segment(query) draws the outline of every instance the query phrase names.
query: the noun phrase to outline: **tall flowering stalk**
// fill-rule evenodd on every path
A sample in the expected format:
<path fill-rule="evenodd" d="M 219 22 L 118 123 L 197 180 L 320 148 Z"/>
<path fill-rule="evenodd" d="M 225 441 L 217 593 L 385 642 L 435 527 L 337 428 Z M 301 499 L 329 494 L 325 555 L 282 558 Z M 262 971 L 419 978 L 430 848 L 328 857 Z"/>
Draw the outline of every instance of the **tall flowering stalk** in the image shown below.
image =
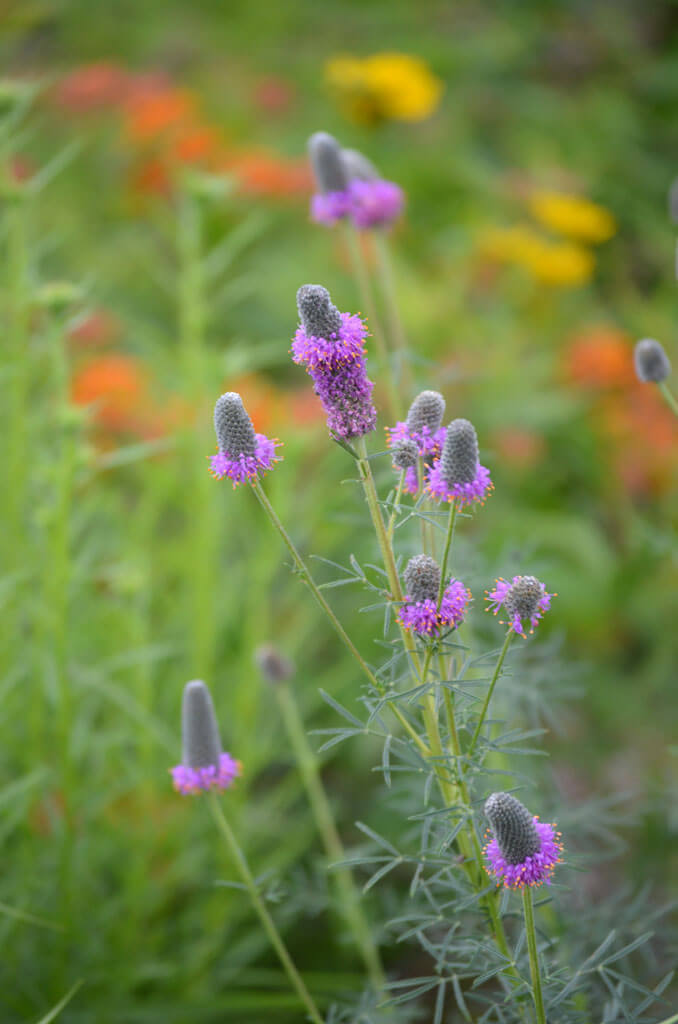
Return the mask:
<path fill-rule="evenodd" d="M 262 898 L 248 862 L 228 821 L 218 796 L 219 792 L 229 789 L 241 770 L 238 762 L 222 750 L 218 726 L 211 696 L 207 687 L 200 679 L 185 684 L 182 706 L 182 762 L 171 769 L 175 790 L 184 795 L 209 794 L 210 809 L 216 825 L 226 844 L 233 862 L 251 899 L 252 904 L 293 988 L 314 1024 L 323 1024 L 323 1019 L 292 959 L 282 938 Z"/>

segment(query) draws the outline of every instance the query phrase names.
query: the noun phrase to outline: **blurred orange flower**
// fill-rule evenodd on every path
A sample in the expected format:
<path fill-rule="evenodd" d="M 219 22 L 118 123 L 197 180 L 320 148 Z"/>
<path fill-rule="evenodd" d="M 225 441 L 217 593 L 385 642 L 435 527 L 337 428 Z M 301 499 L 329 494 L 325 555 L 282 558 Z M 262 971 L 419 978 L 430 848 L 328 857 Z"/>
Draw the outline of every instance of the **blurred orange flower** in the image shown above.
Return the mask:
<path fill-rule="evenodd" d="M 167 87 L 132 95 L 126 105 L 124 136 L 131 143 L 141 144 L 154 141 L 181 126 L 193 126 L 196 122 L 196 100 L 190 92 L 173 87 Z"/>
<path fill-rule="evenodd" d="M 280 198 L 307 195 L 311 187 L 312 182 L 310 169 L 306 160 L 288 160 L 264 150 L 253 150 L 248 152 L 235 153 L 224 160 L 221 169 L 234 174 L 238 179 L 243 192 L 250 195 L 274 197 Z"/>
<path fill-rule="evenodd" d="M 140 362 L 133 357 L 121 354 L 112 354 L 100 357 L 87 363 L 75 373 L 72 383 L 72 399 L 75 404 L 86 406 L 97 403 L 93 413 L 95 422 L 100 426 L 113 432 L 135 430 L 139 423 L 139 417 L 147 410 L 148 396 L 148 377 Z"/>
<path fill-rule="evenodd" d="M 73 70 L 59 81 L 49 95 L 55 105 L 70 113 L 87 113 L 91 111 L 98 111 L 115 106 L 123 101 L 128 91 L 129 77 L 127 72 L 119 66 L 111 62 L 102 61 L 82 66 Z"/>
<path fill-rule="evenodd" d="M 626 387 L 634 381 L 635 375 L 633 368 L 632 347 L 629 338 L 621 331 L 615 327 L 598 326 L 587 329 L 573 338 L 566 353 L 566 370 L 570 379 L 584 385 L 597 388 Z"/>
<path fill-rule="evenodd" d="M 611 459 L 625 488 L 635 493 L 660 493 L 670 485 L 678 462 L 678 451 L 674 443 L 675 423 L 673 416 L 655 390 L 638 382 L 633 367 L 633 346 L 630 338 L 616 327 L 597 326 L 581 332 L 574 337 L 565 355 L 565 371 L 568 381 L 591 390 L 594 400 L 591 412 L 595 426 L 611 447 Z"/>

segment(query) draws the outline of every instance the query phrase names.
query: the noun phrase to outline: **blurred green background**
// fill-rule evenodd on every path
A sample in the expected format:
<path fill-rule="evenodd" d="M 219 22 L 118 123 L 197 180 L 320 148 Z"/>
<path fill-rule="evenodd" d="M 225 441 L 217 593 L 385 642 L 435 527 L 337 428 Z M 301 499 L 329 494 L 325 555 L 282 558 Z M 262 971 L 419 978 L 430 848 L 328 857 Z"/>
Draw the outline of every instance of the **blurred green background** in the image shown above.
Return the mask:
<path fill-rule="evenodd" d="M 6 1022 L 39 1020 L 79 978 L 85 985 L 61 1015 L 67 1021 L 294 1021 L 299 1017 L 243 895 L 213 883 L 230 872 L 199 806 L 172 794 L 166 767 L 178 761 L 181 687 L 197 676 L 212 685 L 228 747 L 246 766 L 231 805 L 243 843 L 279 901 L 275 911 L 315 992 L 335 995 L 338 971 L 347 992 L 360 988 L 359 963 L 329 931 L 321 853 L 270 698 L 252 662 L 256 646 L 273 642 L 297 663 L 296 687 L 311 729 L 337 725 L 318 688 L 355 707 L 363 683 L 286 564 L 284 553 L 250 493 L 210 481 L 203 464 L 212 449 L 211 406 L 223 389 L 240 390 L 258 428 L 283 440 L 285 461 L 267 479 L 268 493 L 302 549 L 342 563 L 375 557 L 364 511 L 345 453 L 330 444 L 307 380 L 288 358 L 298 285 L 325 283 L 341 310 L 360 304 L 340 235 L 310 223 L 306 139 L 320 128 L 364 152 L 407 193 L 407 213 L 392 236 L 398 295 L 418 386 L 443 390 L 449 415 L 472 419 L 497 490 L 468 527 L 458 558 L 476 598 L 472 634 L 487 647 L 497 644 L 498 626 L 482 614 L 480 595 L 497 575 L 534 570 L 558 596 L 532 644 L 550 644 L 530 713 L 550 728 L 544 743 L 552 757 L 531 770 L 564 804 L 615 793 L 636 816 L 610 876 L 649 877 L 662 896 L 675 857 L 675 757 L 676 468 L 675 424 L 656 389 L 635 382 L 630 358 L 636 337 L 657 337 L 676 363 L 674 243 L 665 196 L 676 171 L 673 125 L 678 98 L 678 5 L 668 4 L 328 2 L 273 5 L 159 2 L 102 4 L 9 2 L 3 5 L 1 52 L 7 78 L 35 91 L 29 111 L 13 120 L 13 95 L 3 137 L 3 316 L 9 327 L 4 364 L 7 514 L 0 595 L 3 609 L 0 829 L 5 852 L 0 897 L 0 1017 Z M 324 772 L 348 847 L 360 843 L 354 820 L 376 821 L 383 779 L 370 771 L 380 752 L 356 741 L 330 751 Z M 596 244 L 539 221 L 534 197 L 553 192 L 591 199 L 614 217 L 613 236 Z M 395 115 L 398 99 L 424 89 L 414 71 L 392 68 L 377 89 L 361 66 L 331 63 L 395 52 L 419 58 L 437 96 L 407 120 Z M 368 659 L 378 663 L 381 623 L 353 588 L 338 588 L 330 598 Z M 509 231 L 519 225 L 540 247 L 537 263 L 522 258 Z M 413 955 L 399 948 L 386 961 L 402 977 L 422 970 Z M 384 496 L 392 478 L 386 457 L 376 464 Z M 190 275 L 204 255 L 204 296 Z M 383 414 L 371 450 L 384 450 Z M 558 711 L 545 718 L 540 704 L 555 697 Z M 18 394 L 29 414 L 12 422 Z M 78 286 L 67 302 L 55 281 Z M 415 551 L 414 535 L 403 540 L 402 557 Z"/>

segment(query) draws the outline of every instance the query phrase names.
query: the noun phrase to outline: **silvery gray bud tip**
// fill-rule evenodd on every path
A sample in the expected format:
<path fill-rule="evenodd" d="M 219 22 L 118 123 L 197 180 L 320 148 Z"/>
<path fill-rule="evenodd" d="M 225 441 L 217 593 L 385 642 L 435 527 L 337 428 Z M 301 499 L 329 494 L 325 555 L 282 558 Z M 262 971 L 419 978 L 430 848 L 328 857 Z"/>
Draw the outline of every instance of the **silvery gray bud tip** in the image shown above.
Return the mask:
<path fill-rule="evenodd" d="M 446 484 L 451 488 L 456 484 L 472 483 L 475 479 L 477 472 L 479 454 L 477 436 L 475 429 L 469 420 L 459 418 L 452 421 L 448 426 L 441 455 L 440 466 L 441 474 Z"/>
<path fill-rule="evenodd" d="M 205 683 L 199 680 L 195 680 L 186 684 L 183 695 L 182 710 L 182 738 L 183 752 L 182 761 L 185 766 L 196 769 L 211 766 L 218 766 L 222 750 L 216 717 L 210 693 Z"/>
<path fill-rule="evenodd" d="M 278 683 L 287 681 L 294 673 L 294 664 L 277 649 L 271 645 L 264 645 L 256 649 L 254 657 L 256 665 L 264 678 L 270 683 Z"/>
<path fill-rule="evenodd" d="M 329 339 L 332 334 L 337 334 L 342 326 L 341 314 L 333 304 L 328 290 L 322 286 L 318 285 L 307 284 L 300 287 L 297 292 L 297 305 L 302 326 L 307 336 Z"/>
<path fill-rule="evenodd" d="M 671 374 L 671 364 L 661 344 L 654 339 L 646 338 L 637 342 L 634 351 L 634 362 L 636 373 L 640 381 L 659 383 L 665 380 Z"/>
<path fill-rule="evenodd" d="M 668 206 L 670 218 L 674 224 L 678 224 L 678 177 L 671 184 L 668 195 Z"/>
<path fill-rule="evenodd" d="M 257 444 L 255 431 L 249 416 L 244 408 L 241 397 L 237 392 L 229 392 L 220 396 L 215 405 L 214 414 L 214 424 L 219 450 L 232 458 L 236 458 L 241 455 L 253 455 L 256 450 Z"/>
<path fill-rule="evenodd" d="M 414 467 L 417 463 L 418 455 L 418 446 L 415 441 L 408 439 L 402 439 L 392 450 L 392 459 L 394 466 L 404 470 Z"/>
<path fill-rule="evenodd" d="M 414 557 L 409 560 L 404 573 L 406 592 L 412 603 L 417 603 L 429 599 L 437 601 L 441 578 L 440 568 L 434 559 L 423 554 Z"/>
<path fill-rule="evenodd" d="M 539 603 L 544 595 L 545 587 L 535 576 L 517 576 L 504 597 L 504 606 L 512 618 L 516 613 L 519 619 L 527 618 L 532 619 L 539 607 Z"/>
<path fill-rule="evenodd" d="M 484 806 L 485 814 L 504 859 L 510 864 L 520 864 L 539 850 L 541 845 L 533 817 L 523 804 L 511 795 L 503 792 L 491 794 Z"/>
<path fill-rule="evenodd" d="M 418 395 L 411 405 L 407 415 L 406 424 L 409 432 L 420 431 L 425 425 L 433 435 L 440 428 L 445 410 L 445 400 L 441 394 L 432 390 L 425 390 Z"/>
<path fill-rule="evenodd" d="M 366 182 L 379 180 L 380 175 L 373 163 L 359 151 L 354 149 L 342 149 L 341 154 L 349 179 L 358 179 Z"/>
<path fill-rule="evenodd" d="M 308 140 L 308 150 L 314 177 L 318 190 L 323 193 L 343 191 L 348 187 L 349 181 L 347 170 L 342 157 L 341 147 L 335 138 L 326 132 L 316 132 Z"/>

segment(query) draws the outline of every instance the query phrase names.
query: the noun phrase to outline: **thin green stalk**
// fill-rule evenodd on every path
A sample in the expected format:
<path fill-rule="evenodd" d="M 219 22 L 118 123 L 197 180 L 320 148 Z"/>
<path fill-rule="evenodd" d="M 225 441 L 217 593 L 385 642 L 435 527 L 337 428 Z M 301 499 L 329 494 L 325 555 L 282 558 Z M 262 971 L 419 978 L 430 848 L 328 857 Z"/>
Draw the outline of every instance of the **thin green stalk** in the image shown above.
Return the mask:
<path fill-rule="evenodd" d="M 291 986 L 295 990 L 314 1024 L 325 1024 L 276 927 L 262 899 L 246 859 L 226 818 L 216 793 L 210 793 L 209 798 L 210 808 L 218 829 L 225 840 L 231 856 L 236 865 L 244 884 L 247 889 L 253 905 L 290 981 Z"/>
<path fill-rule="evenodd" d="M 287 682 L 273 685 L 287 733 L 328 858 L 336 862 L 346 861 L 346 853 L 337 830 L 332 811 L 322 781 L 316 757 L 308 741 L 293 690 Z M 377 993 L 384 992 L 385 978 L 378 949 L 374 941 L 370 927 L 360 902 L 360 896 L 349 868 L 342 866 L 336 868 L 335 874 L 339 896 L 339 905 L 364 960 L 372 985 Z"/>
<path fill-rule="evenodd" d="M 402 600 L 402 592 L 392 549 L 383 521 L 364 438 L 360 438 L 357 445 L 359 455 L 358 466 L 366 497 L 392 594 L 394 600 Z M 438 726 L 434 697 L 429 692 L 424 699 L 422 712 L 430 750 L 428 756 L 436 759 L 434 769 L 443 799 L 448 806 L 452 806 L 457 800 L 456 786 L 447 778 L 444 763 L 445 756 Z M 464 858 L 464 868 L 476 890 L 482 888 L 481 868 L 482 862 L 482 852 L 473 825 L 469 828 L 471 848 L 465 833 L 459 834 L 459 845 Z M 519 984 L 521 979 L 512 961 L 502 923 L 493 894 L 489 894 L 482 898 L 492 925 L 493 937 L 501 954 L 511 962 L 511 967 L 507 969 L 513 984 Z M 401 635 L 414 672 L 422 686 L 426 680 L 433 652 L 432 646 L 428 647 L 422 667 L 416 650 L 416 646 L 408 631 L 401 628 Z M 470 815 L 470 799 L 466 790 L 466 807 Z"/>
<path fill-rule="evenodd" d="M 9 312 L 8 328 L 4 339 L 9 357 L 10 371 L 8 394 L 8 435 L 5 441 L 7 456 L 7 479 L 12 485 L 6 489 L 5 527 L 3 531 L 7 544 L 8 564 L 21 564 L 24 534 L 24 506 L 27 474 L 28 422 L 27 407 L 30 383 L 30 355 L 28 349 L 30 329 L 30 305 L 29 260 L 25 202 L 17 197 L 7 208 L 7 292 Z"/>
<path fill-rule="evenodd" d="M 385 371 L 389 416 L 393 422 L 399 419 L 401 403 L 393 373 L 391 361 L 384 334 L 378 315 L 368 269 L 363 253 L 358 232 L 349 221 L 345 220 L 343 224 L 344 234 L 354 275 L 358 288 L 361 304 L 364 306 L 371 332 L 374 338 L 378 356 Z"/>
<path fill-rule="evenodd" d="M 666 381 L 662 381 L 658 383 L 659 389 L 668 404 L 676 416 L 678 416 L 678 402 L 666 383 Z"/>
<path fill-rule="evenodd" d="M 411 374 L 407 358 L 407 343 L 398 308 L 397 292 L 388 243 L 384 231 L 376 230 L 372 232 L 377 260 L 377 267 L 386 306 L 390 332 L 398 361 L 398 374 L 397 385 L 401 384 L 404 390 L 409 393 L 411 386 Z"/>
<path fill-rule="evenodd" d="M 530 886 L 524 886 L 522 894 L 525 922 L 527 945 L 529 956 L 533 995 L 537 1020 L 537 1024 L 546 1024 L 546 1020 L 542 994 L 541 979 L 537 945 L 532 902 L 532 891 Z"/>
<path fill-rule="evenodd" d="M 456 499 L 453 499 L 450 507 L 445 544 L 441 568 L 441 574 L 438 598 L 438 610 L 440 608 L 446 584 L 447 567 L 451 545 L 453 537 L 456 518 L 457 506 Z"/>
<path fill-rule="evenodd" d="M 470 758 L 475 748 L 483 724 L 485 720 L 495 685 L 499 677 L 504 660 L 514 633 L 513 629 L 509 627 L 488 690 L 479 719 L 466 755 Z"/>
<path fill-rule="evenodd" d="M 447 777 L 444 764 L 445 755 L 441 738 L 433 695 L 429 693 L 425 698 L 422 713 L 431 752 L 438 759 L 434 769 L 442 797 L 447 806 L 453 806 L 461 800 L 467 814 L 469 823 L 467 832 L 461 831 L 458 835 L 458 845 L 463 857 L 463 867 L 472 886 L 477 890 L 483 889 L 482 864 L 483 860 L 482 851 L 472 820 L 470 795 L 460 770 L 457 784 Z M 490 920 L 492 936 L 501 954 L 510 961 L 510 965 L 506 970 L 512 984 L 516 985 L 522 982 L 510 952 L 504 929 L 496 904 L 496 896 L 492 893 L 487 893 L 481 899 Z M 461 753 L 456 728 L 449 734 L 457 764 Z"/>
<path fill-rule="evenodd" d="M 392 546 L 392 544 L 395 524 L 400 505 L 406 474 L 406 470 L 401 470 L 388 527 L 387 530 L 387 537 Z"/>
<path fill-rule="evenodd" d="M 346 647 L 360 666 L 363 672 L 378 692 L 384 694 L 384 688 L 367 664 L 332 610 L 312 577 L 308 568 L 277 515 L 259 482 L 255 481 L 252 485 L 252 489 L 267 515 L 291 554 L 300 576 L 308 586 L 316 600 Z M 393 713 L 424 755 L 428 755 L 428 748 L 396 705 L 389 700 L 389 705 Z"/>

